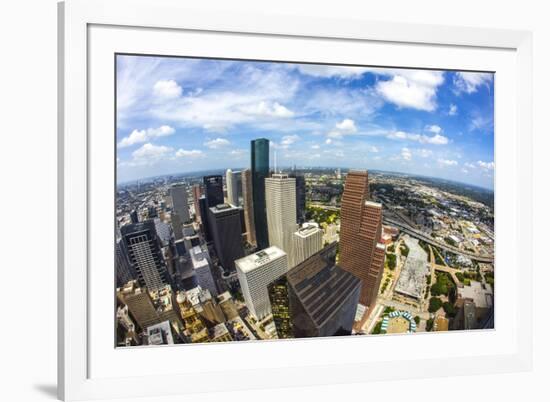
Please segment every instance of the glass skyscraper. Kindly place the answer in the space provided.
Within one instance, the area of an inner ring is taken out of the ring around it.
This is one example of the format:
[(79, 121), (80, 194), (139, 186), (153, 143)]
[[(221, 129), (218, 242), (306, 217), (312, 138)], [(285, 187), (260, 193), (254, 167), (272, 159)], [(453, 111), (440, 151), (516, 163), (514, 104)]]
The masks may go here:
[(251, 165), (252, 179), (253, 199), (254, 217), (256, 233), (256, 238), (258, 249), (263, 249), (269, 246), (267, 223), (265, 195), (265, 180), (269, 175), (269, 140), (264, 138), (251, 140)]

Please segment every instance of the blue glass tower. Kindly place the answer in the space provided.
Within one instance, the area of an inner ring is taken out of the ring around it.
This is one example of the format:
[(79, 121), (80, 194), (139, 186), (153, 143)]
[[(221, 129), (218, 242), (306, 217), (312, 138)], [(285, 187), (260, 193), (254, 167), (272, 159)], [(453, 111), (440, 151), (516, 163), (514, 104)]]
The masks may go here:
[(254, 217), (256, 229), (256, 237), (258, 249), (263, 249), (269, 246), (266, 211), (265, 190), (265, 180), (269, 175), (269, 140), (264, 138), (251, 140), (251, 169), (254, 213)]

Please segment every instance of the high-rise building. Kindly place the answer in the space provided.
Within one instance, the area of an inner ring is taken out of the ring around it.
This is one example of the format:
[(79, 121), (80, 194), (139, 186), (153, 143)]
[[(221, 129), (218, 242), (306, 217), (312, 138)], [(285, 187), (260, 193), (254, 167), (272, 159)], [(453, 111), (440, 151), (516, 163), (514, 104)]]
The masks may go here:
[(131, 223), (137, 223), (139, 222), (139, 218), (138, 211), (136, 210), (132, 210), (130, 214), (130, 217)]
[(182, 221), (180, 217), (177, 213), (173, 212), (172, 212), (170, 216), (170, 219), (173, 233), (176, 240), (179, 240), (183, 238), (182, 226)]
[(137, 323), (141, 328), (143, 330), (150, 326), (160, 322), (153, 300), (148, 292), (146, 287), (140, 287), (137, 281), (131, 281), (117, 289), (117, 297), (122, 304), (126, 305)]
[(174, 184), (170, 189), (170, 196), (172, 200), (172, 205), (173, 209), (179, 216), (183, 224), (190, 220), (188, 203), (187, 188), (184, 184)]
[(256, 319), (261, 319), (271, 313), (270, 303), (267, 288), (268, 284), (280, 276), (287, 272), (289, 267), (286, 253), (282, 250), (276, 247), (270, 247), (235, 261), (239, 281), (244, 298), (249, 311)]
[(265, 179), (265, 195), (269, 242), (270, 246), (275, 246), (285, 251), (288, 257), (289, 267), (294, 267), (294, 257), (292, 248), (293, 234), (297, 229), (296, 218), (296, 211), (295, 178), (290, 178), (285, 174), (273, 174), (272, 177)]
[(235, 271), (235, 260), (243, 257), (244, 253), (242, 241), (242, 236), (241, 215), (240, 208), (226, 204), (218, 204), (217, 206), (209, 208), (209, 215), (208, 217), (210, 233), (213, 239), (214, 247), (220, 263), (227, 274)]
[(252, 178), (250, 169), (246, 169), (242, 171), (242, 187), (243, 201), (244, 217), (247, 241), (252, 245), (256, 245), (256, 232), (254, 218), (253, 193), (252, 190)]
[(297, 265), (322, 249), (323, 243), (323, 231), (320, 229), (318, 224), (309, 222), (311, 223), (304, 223), (301, 228), (294, 232), (292, 237), (293, 243), (292, 247), (293, 251), (294, 264)]
[(169, 283), (165, 262), (163, 258), (158, 237), (156, 233), (154, 222), (152, 220), (148, 220), (135, 224), (126, 225), (121, 228), (121, 233), (123, 237), (124, 247), (127, 252), (132, 271), (136, 273), (138, 281), (142, 286), (146, 286), (151, 291), (159, 289)]
[(296, 219), (297, 223), (301, 224), (306, 221), (306, 188), (305, 177), (301, 174), (293, 172), (288, 176), (296, 179), (296, 214), (297, 212)]
[(202, 195), (202, 189), (200, 185), (201, 184), (194, 184), (192, 188), (193, 194), (193, 202), (196, 222), (201, 223), (201, 214), (200, 205), (199, 201)]
[(208, 256), (208, 251), (202, 248), (198, 245), (191, 248), (190, 252), (191, 260), (196, 277), (197, 285), (209, 290), (213, 297), (217, 297), (218, 293), (214, 278), (212, 274), (210, 262)]
[(220, 204), (224, 204), (223, 184), (222, 175), (211, 175), (203, 177), (204, 189), (208, 207), (214, 207)]
[(167, 246), (170, 241), (172, 237), (172, 232), (170, 226), (157, 217), (156, 216), (153, 220), (155, 225), (155, 229), (156, 231), (162, 246)]
[(382, 231), (382, 205), (368, 200), (369, 195), (368, 184), (368, 173), (364, 171), (350, 171), (347, 175), (341, 204), (340, 255), (339, 266), (361, 279), (362, 285), (360, 303), (370, 308), (375, 302), (383, 271), (385, 252), (385, 246), (380, 242)]
[(128, 258), (127, 252), (121, 239), (116, 242), (116, 251), (115, 270), (116, 276), (117, 286), (122, 286), (128, 282), (132, 280), (136, 279), (136, 275), (133, 271)]
[(238, 309), (230, 293), (231, 292), (226, 291), (217, 297), (218, 304), (222, 310), (226, 320), (232, 320), (239, 317)]
[(269, 140), (264, 138), (256, 139), (251, 141), (251, 168), (252, 184), (254, 221), (256, 232), (256, 240), (259, 249), (263, 249), (269, 246), (265, 197), (265, 180), (269, 174)]
[(229, 168), (226, 172), (227, 200), (229, 204), (236, 206), (241, 206), (242, 194), (241, 171), (233, 171)]
[(201, 220), (201, 228), (204, 235), (205, 240), (208, 242), (212, 241), (212, 238), (209, 230), (208, 217), (208, 205), (207, 200), (205, 195), (202, 195), (199, 200), (199, 205)]
[(351, 334), (360, 294), (361, 282), (359, 278), (335, 265), (330, 256), (338, 244), (333, 243), (296, 266), (287, 273), (278, 278), (269, 285), (268, 289), (273, 317), (279, 338), (289, 338), (318, 337)]

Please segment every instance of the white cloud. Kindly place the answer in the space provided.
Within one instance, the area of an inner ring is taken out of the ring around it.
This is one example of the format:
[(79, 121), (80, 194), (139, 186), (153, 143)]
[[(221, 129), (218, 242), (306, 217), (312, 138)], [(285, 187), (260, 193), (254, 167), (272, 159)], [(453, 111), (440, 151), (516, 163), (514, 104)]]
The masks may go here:
[(138, 165), (151, 165), (163, 159), (170, 158), (173, 148), (165, 146), (160, 146), (154, 145), (150, 143), (146, 143), (132, 153), (132, 160), (129, 164)]
[(175, 156), (179, 158), (188, 157), (195, 158), (204, 156), (203, 152), (199, 150), (192, 150), (178, 149), (175, 154)]
[(230, 145), (230, 143), (227, 139), (221, 138), (215, 138), (217, 139), (210, 140), (205, 142), (204, 145), (209, 148), (212, 149), (216, 149)]
[(436, 125), (428, 125), (430, 126), (426, 126), (426, 130), (433, 133), (438, 134), (440, 134), (442, 132), (442, 128), (440, 126)]
[(325, 142), (328, 146), (329, 145), (334, 141), (330, 138), (327, 138)]
[(336, 124), (336, 129), (340, 130), (341, 132), (348, 133), (353, 133), (357, 132), (357, 128), (354, 121), (351, 119), (345, 119), (340, 122)]
[(486, 117), (478, 115), (473, 118), (470, 123), (469, 128), (470, 131), (479, 130), (489, 129), (492, 125), (493, 124), (493, 120), (492, 116), (486, 116)]
[(491, 73), (460, 72), (459, 72), (454, 74), (453, 82), (455, 87), (456, 93), (465, 92), (469, 94), (476, 92), (480, 86), (488, 86), (492, 82), (493, 76)]
[(449, 106), (448, 115), (453, 116), (457, 114), (458, 113), (458, 109), (457, 105), (453, 104), (450, 104)]
[(487, 170), (494, 170), (494, 162), (490, 162), (478, 161), (477, 164), (480, 168)]
[(379, 148), (375, 146), (370, 146), (366, 149), (370, 152), (373, 153), (377, 153), (379, 152)]
[(438, 163), (443, 166), (455, 166), (459, 163), (455, 160), (441, 159), (438, 159)]
[[(409, 108), (427, 111), (434, 111), (437, 107), (437, 89), (444, 81), (444, 77), (442, 72), (434, 71), (412, 70), (388, 70), (392, 77), (388, 80), (381, 80), (376, 83), (375, 89), (385, 100), (394, 104), (401, 108)], [(380, 73), (384, 74), (386, 70), (380, 70)]]
[(412, 152), (407, 148), (403, 148), (401, 149), (401, 153), (400, 155), (402, 159), (408, 161), (412, 160)]
[(449, 141), (448, 138), (440, 134), (436, 134), (432, 136), (403, 132), (404, 131), (395, 131), (387, 134), (387, 138), (395, 140), (406, 140), (418, 142), (423, 144), (442, 145), (448, 144)]
[(314, 149), (320, 149), (320, 145), (316, 144), (314, 145), (312, 145), (311, 148)]
[(281, 145), (286, 146), (293, 144), (301, 138), (297, 135), (287, 135), (282, 137)]
[(242, 111), (248, 114), (254, 115), (274, 117), (287, 118), (294, 116), (294, 112), (277, 102), (269, 103), (271, 102), (262, 101), (257, 104), (253, 105), (247, 105), (242, 107)]
[(346, 66), (315, 65), (305, 64), (301, 64), (296, 66), (299, 71), (303, 74), (315, 77), (328, 78), (332, 77), (345, 78), (351, 79), (352, 78), (359, 78), (361, 75), (370, 70), (369, 68)]
[(182, 93), (182, 89), (175, 80), (159, 80), (154, 84), (153, 88), (153, 92), (156, 97), (164, 99), (171, 99), (180, 97)]
[(422, 148), (423, 149), (418, 149), (417, 152), (420, 157), (425, 158), (432, 156), (433, 152), (431, 150)]
[(172, 127), (165, 125), (155, 128), (149, 128), (145, 130), (133, 130), (129, 136), (123, 138), (118, 144), (118, 148), (122, 148), (131, 146), (135, 144), (142, 143), (146, 142), (154, 138), (167, 136), (171, 135), (176, 132)]

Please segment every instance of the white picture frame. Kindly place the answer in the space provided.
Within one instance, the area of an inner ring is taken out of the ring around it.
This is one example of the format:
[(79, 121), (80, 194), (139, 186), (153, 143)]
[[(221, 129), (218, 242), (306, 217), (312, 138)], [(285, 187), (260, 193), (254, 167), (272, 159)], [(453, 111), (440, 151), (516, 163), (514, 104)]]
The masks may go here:
[[(169, 395), (195, 392), (298, 386), (482, 373), (497, 373), (529, 370), (532, 364), (531, 301), (532, 255), (528, 252), (519, 254), (519, 244), (531, 244), (532, 211), (532, 128), (532, 38), (530, 32), (472, 28), (405, 24), (393, 22), (371, 22), (364, 20), (326, 20), (305, 17), (232, 13), (209, 13), (199, 8), (189, 9), (179, 0), (69, 0), (59, 4), (59, 145), (59, 254), (58, 387), (59, 397), (65, 400)], [(264, 342), (224, 345), (195, 345), (176, 348), (145, 348), (116, 351), (102, 342), (101, 330), (113, 337), (97, 313), (112, 304), (109, 293), (103, 307), (93, 295), (103, 291), (101, 279), (91, 267), (113, 253), (97, 236), (101, 229), (110, 230), (108, 220), (96, 221), (96, 217), (109, 212), (100, 205), (107, 194), (113, 196), (113, 182), (100, 191), (97, 182), (108, 182), (114, 165), (96, 163), (109, 155), (109, 141), (114, 148), (113, 138), (99, 138), (94, 131), (112, 125), (113, 108), (103, 110), (101, 103), (109, 104), (112, 88), (101, 84), (114, 79), (105, 60), (116, 52), (173, 53), (170, 47), (178, 35), (192, 35), (202, 47), (201, 55), (216, 54), (220, 56), (267, 58), (299, 61), (354, 62), (350, 49), (359, 46), (402, 49), (397, 56), (381, 50), (378, 65), (400, 66), (399, 57), (403, 57), (403, 66), (412, 66), (406, 48), (426, 57), (413, 67), (461, 68), (496, 72), (496, 202), (497, 237), (496, 260), (502, 267), (502, 292), (511, 297), (497, 299), (497, 328), (491, 333), (439, 334), (428, 342), (452, 342), (463, 338), (480, 345), (492, 345), (452, 353), (424, 357), (421, 347), (429, 336), (361, 337), (284, 342)], [(194, 362), (168, 365), (162, 370), (139, 371), (135, 364), (128, 364), (135, 370), (121, 371), (113, 359), (161, 359), (168, 353), (178, 362)], [(314, 47), (333, 46), (332, 59), (321, 59), (315, 53), (303, 54), (301, 60), (296, 60), (291, 44), (306, 40)], [(381, 350), (388, 341), (411, 353), (400, 358), (352, 352), (366, 350), (374, 344)], [(212, 367), (214, 356), (236, 354), (247, 363), (236, 369)], [(205, 35), (227, 41), (224, 55), (207, 40), (199, 38)], [(258, 43), (276, 44), (283, 40), (289, 47), (265, 46), (275, 50), (260, 50)], [(506, 310), (511, 322), (498, 321), (498, 315)], [(430, 52), (445, 54), (445, 59), (430, 60)], [(245, 53), (239, 41), (249, 41), (250, 49)], [(499, 91), (511, 95), (500, 101)], [(255, 359), (262, 360), (256, 367), (249, 364)], [(499, 180), (508, 182), (509, 187), (499, 186)], [(209, 364), (199, 365), (201, 357)], [(498, 82), (499, 74), (506, 82)]]

